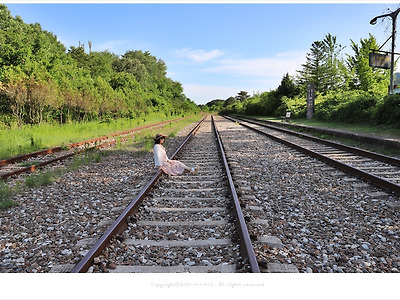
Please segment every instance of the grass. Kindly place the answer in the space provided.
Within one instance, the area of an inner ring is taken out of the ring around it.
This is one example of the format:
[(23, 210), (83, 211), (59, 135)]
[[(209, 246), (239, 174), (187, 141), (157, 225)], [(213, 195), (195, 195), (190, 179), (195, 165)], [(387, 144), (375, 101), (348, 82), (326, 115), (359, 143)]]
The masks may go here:
[(26, 176), (22, 188), (18, 183), (14, 188), (10, 188), (6, 182), (0, 181), (0, 209), (3, 210), (20, 204), (12, 200), (12, 196), (19, 193), (22, 190), (26, 188), (37, 188), (41, 186), (45, 186), (51, 184), (63, 176), (66, 172), (78, 170), (82, 165), (101, 162), (102, 158), (105, 156), (111, 155), (120, 151), (130, 151), (133, 147), (140, 151), (132, 151), (132, 155), (141, 155), (152, 150), (154, 145), (153, 137), (159, 132), (161, 132), (171, 138), (175, 136), (182, 129), (186, 126), (195, 122), (199, 121), (199, 116), (192, 116), (184, 120), (177, 122), (173, 122), (167, 123), (163, 128), (147, 129), (140, 132), (136, 133), (134, 138), (131, 138), (125, 143), (118, 141), (116, 147), (111, 150), (100, 151), (98, 150), (92, 150), (88, 151), (83, 154), (75, 155), (70, 163), (64, 168), (51, 169), (46, 171), (40, 171)]
[(149, 124), (161, 122), (171, 119), (178, 118), (182, 116), (166, 117), (164, 113), (154, 113), (148, 115), (144, 118), (136, 119), (124, 119), (114, 120), (108, 123), (96, 121), (84, 123), (75, 123), (60, 125), (45, 124), (30, 126), (32, 125), (26, 125), (18, 129), (0, 129), (0, 159), (3, 159), (44, 149), (60, 146), (64, 147), (69, 144), (118, 132)]
[(13, 193), (12, 189), (7, 185), (4, 181), (0, 180), (0, 210), (3, 210), (17, 205), (17, 203), (11, 199), (11, 197)]

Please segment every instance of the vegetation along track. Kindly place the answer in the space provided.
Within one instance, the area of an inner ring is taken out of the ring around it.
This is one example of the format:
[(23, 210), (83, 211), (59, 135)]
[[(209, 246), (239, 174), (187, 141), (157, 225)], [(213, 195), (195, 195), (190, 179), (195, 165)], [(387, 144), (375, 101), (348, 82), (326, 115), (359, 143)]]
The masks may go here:
[(0, 160), (0, 178), (5, 179), (18, 174), (35, 171), (40, 168), (56, 162), (64, 160), (77, 154), (83, 153), (83, 152), (99, 148), (110, 146), (117, 143), (117, 140), (125, 141), (134, 136), (136, 132), (147, 129), (160, 127), (170, 123), (182, 120), (182, 118), (170, 120), (153, 124), (145, 125), (128, 130), (92, 139), (71, 144), (65, 147), (61, 147), (61, 146), (43, 150), (14, 157), (8, 159)]
[[(228, 165), (221, 163), (219, 152), (224, 157), (218, 137), (218, 133), (213, 132), (210, 119), (205, 122), (187, 137), (188, 144), (182, 145), (172, 157), (179, 156), (179, 159), (192, 166), (196, 165), (201, 168), (197, 175), (187, 174), (180, 176), (168, 176), (158, 173), (141, 192), (82, 260), (71, 272), (84, 272), (93, 263), (92, 271), (107, 270), (113, 272), (227, 272), (245, 271), (260, 272), (251, 243), (232, 180), (228, 185), (229, 173)], [(101, 253), (107, 241), (111, 241), (110, 245)], [(129, 218), (131, 211), (139, 211)], [(124, 219), (129, 223), (124, 227)], [(120, 233), (116, 238), (112, 238), (116, 233)], [(120, 230), (127, 227), (125, 231)], [(95, 257), (100, 253), (100, 257)]]
[[(268, 139), (249, 129), (222, 118), (217, 118), (216, 124), (226, 157), (242, 212), (250, 238), (259, 270), (265, 272), (400, 272), (400, 237), (398, 199), (393, 193), (386, 193), (320, 161)], [(231, 206), (225, 198), (228, 193), (224, 181), (218, 174), (220, 168), (209, 158), (217, 155), (207, 155), (202, 159), (202, 149), (208, 144), (203, 131), (199, 131), (188, 150), (182, 153), (180, 159), (190, 164), (199, 163), (201, 171), (197, 176), (162, 177), (153, 190), (138, 208), (139, 212), (130, 219), (128, 230), (116, 237), (100, 256), (96, 257), (90, 271), (133, 272), (240, 272), (249, 271), (248, 261), (239, 258), (237, 237), (232, 224), (225, 220), (235, 219), (226, 208)], [(221, 222), (226, 225), (210, 226), (212, 222)], [(224, 241), (226, 245), (211, 244)]]
[[(386, 193), (328, 165), (272, 140), (229, 120), (218, 117), (216, 123), (227, 159), (257, 261), (261, 272), (400, 272), (400, 214), (394, 203), (398, 203), (399, 198), (392, 193)], [(138, 158), (120, 153), (117, 159), (111, 159), (70, 174), (67, 179), (46, 187), (21, 195), (21, 207), (14, 207), (0, 217), (1, 233), (0, 251), (2, 272), (70, 272), (114, 220), (145, 187), (156, 172), (148, 170), (153, 164), (151, 152)], [(145, 225), (141, 221), (156, 221), (181, 222), (178, 218), (188, 219), (207, 212), (193, 211), (171, 213), (177, 208), (205, 208), (209, 200), (207, 194), (217, 192), (204, 190), (209, 187), (228, 188), (222, 179), (206, 177), (207, 166), (212, 166), (213, 155), (205, 165), (201, 164), (200, 146), (189, 146), (196, 154), (194, 159), (201, 167), (201, 172), (195, 176), (189, 174), (171, 178), (163, 175), (155, 188), (137, 208), (139, 212), (126, 219), (128, 231), (123, 230), (111, 239), (111, 244), (95, 257), (89, 271), (121, 271), (129, 265), (135, 265), (155, 269), (155, 265), (169, 265), (171, 271), (234, 271), (230, 261), (238, 266), (235, 271), (248, 271), (246, 261), (241, 261), (238, 254), (240, 244), (235, 233), (232, 212), (214, 208), (231, 206), (219, 196), (215, 197), (212, 218), (229, 219), (226, 231), (220, 232), (216, 228), (196, 226), (188, 227), (184, 224), (172, 227)], [(196, 239), (192, 234), (202, 240), (209, 238), (232, 240), (227, 251), (216, 245), (208, 247), (212, 254), (210, 258), (204, 246), (185, 247), (173, 241), (185, 243)], [(183, 186), (190, 188), (194, 185), (204, 189), (200, 194), (176, 200), (175, 190)], [(140, 235), (134, 239), (161, 242), (153, 245), (131, 245), (127, 242), (133, 240), (129, 232)], [(183, 152), (176, 158), (191, 164), (189, 153)], [(220, 251), (224, 253), (230, 250), (236, 251), (227, 258), (215, 255)], [(199, 131), (191, 142), (206, 134)], [(220, 173), (215, 165), (212, 173)], [(215, 267), (201, 269), (192, 267), (206, 267), (211, 265)], [(172, 245), (160, 245), (171, 241)], [(176, 148), (167, 144), (169, 150)], [(193, 180), (198, 184), (188, 183)], [(229, 193), (226, 188), (224, 195)]]

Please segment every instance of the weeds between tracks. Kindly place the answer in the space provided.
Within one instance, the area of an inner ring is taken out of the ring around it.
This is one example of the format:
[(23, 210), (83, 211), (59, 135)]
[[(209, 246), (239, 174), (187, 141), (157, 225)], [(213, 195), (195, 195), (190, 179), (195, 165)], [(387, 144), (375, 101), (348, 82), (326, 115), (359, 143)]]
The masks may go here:
[(139, 156), (149, 152), (153, 149), (154, 143), (153, 138), (155, 134), (161, 131), (170, 137), (174, 137), (180, 130), (198, 120), (199, 116), (191, 116), (193, 117), (177, 122), (171, 122), (162, 128), (148, 129), (136, 133), (134, 137), (129, 137), (127, 141), (122, 142), (122, 140), (117, 138), (116, 147), (110, 150), (93, 150), (74, 156), (71, 162), (64, 167), (33, 173), (25, 177), (25, 181), (22, 183), (17, 183), (14, 187), (10, 187), (8, 183), (1, 180), (0, 185), (0, 209), (3, 210), (18, 205), (18, 203), (12, 200), (12, 197), (17, 194), (23, 189), (28, 188), (36, 188), (42, 186), (51, 184), (60, 178), (69, 171), (76, 171), (83, 165), (101, 162), (102, 157), (111, 155), (121, 150), (127, 150), (129, 151), (134, 149), (137, 151), (132, 151), (132, 155)]

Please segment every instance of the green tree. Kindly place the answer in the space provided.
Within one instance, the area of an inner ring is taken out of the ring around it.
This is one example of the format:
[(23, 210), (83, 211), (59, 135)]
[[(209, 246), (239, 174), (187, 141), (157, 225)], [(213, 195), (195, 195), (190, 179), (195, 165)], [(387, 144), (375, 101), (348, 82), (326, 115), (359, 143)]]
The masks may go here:
[(306, 86), (309, 82), (313, 82), (315, 85), (315, 89), (318, 93), (323, 91), (324, 84), (326, 77), (326, 72), (324, 64), (325, 54), (326, 56), (324, 44), (322, 41), (315, 41), (311, 46), (310, 52), (306, 56), (306, 63), (302, 65), (303, 69), (298, 71), (298, 77), (297, 81), (299, 85)]
[(344, 47), (337, 43), (337, 38), (329, 33), (325, 37), (323, 41), (324, 48), (325, 54), (324, 62), (326, 74), (324, 82), (325, 86), (323, 88), (324, 91), (333, 90), (337, 88), (341, 87), (345, 85), (344, 79), (346, 75), (345, 70), (343, 67), (344, 63), (342, 58), (340, 54)]
[(240, 91), (236, 97), (236, 99), (242, 102), (249, 98), (250, 97), (246, 91)]
[(357, 44), (351, 39), (351, 47), (354, 52), (352, 56), (348, 55), (347, 63), (352, 75), (350, 78), (350, 86), (352, 89), (356, 89), (373, 92), (380, 94), (384, 94), (387, 93), (389, 84), (389, 77), (390, 75), (388, 70), (377, 68), (373, 68), (369, 66), (369, 54), (372, 49), (378, 49), (378, 45), (374, 36), (370, 34), (368, 39), (360, 39), (360, 44)]
[(281, 97), (285, 96), (290, 98), (293, 97), (299, 93), (299, 91), (298, 87), (294, 81), (289, 75), (287, 72), (283, 77), (280, 84), (277, 89), (277, 94), (280, 98)]

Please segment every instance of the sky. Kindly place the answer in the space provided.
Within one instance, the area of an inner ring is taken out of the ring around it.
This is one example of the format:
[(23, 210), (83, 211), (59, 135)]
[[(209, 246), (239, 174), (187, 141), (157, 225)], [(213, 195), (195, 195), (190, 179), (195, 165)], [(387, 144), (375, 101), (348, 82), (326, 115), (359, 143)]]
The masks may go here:
[[(294, 77), (304, 62), (313, 42), (321, 40), (329, 33), (337, 37), (337, 42), (346, 48), (342, 52), (352, 55), (351, 40), (357, 43), (371, 34), (376, 37), (380, 46), (391, 36), (391, 17), (380, 18), (375, 27), (369, 23), (372, 18), (396, 10), (400, 5), (395, 2), (362, 1), (343, 2), (305, 2), (293, 1), (284, 3), (263, 1), (234, 2), (218, 1), (218, 3), (207, 1), (186, 2), (148, 1), (144, 2), (120, 1), (113, 2), (71, 1), (56, 2), (48, 1), (37, 2), (13, 0), (1, 2), (7, 6), (13, 17), (18, 15), (27, 23), (39, 23), (43, 29), (53, 33), (66, 48), (84, 43), (86, 52), (89, 52), (88, 41), (92, 42), (92, 51), (108, 51), (121, 56), (129, 50), (149, 51), (152, 55), (164, 61), (167, 67), (167, 77), (182, 84), (185, 95), (197, 104), (204, 104), (215, 99), (226, 99), (237, 94), (241, 91), (246, 91), (250, 95), (276, 89), (286, 73)], [(381, 50), (390, 51), (391, 40)]]

